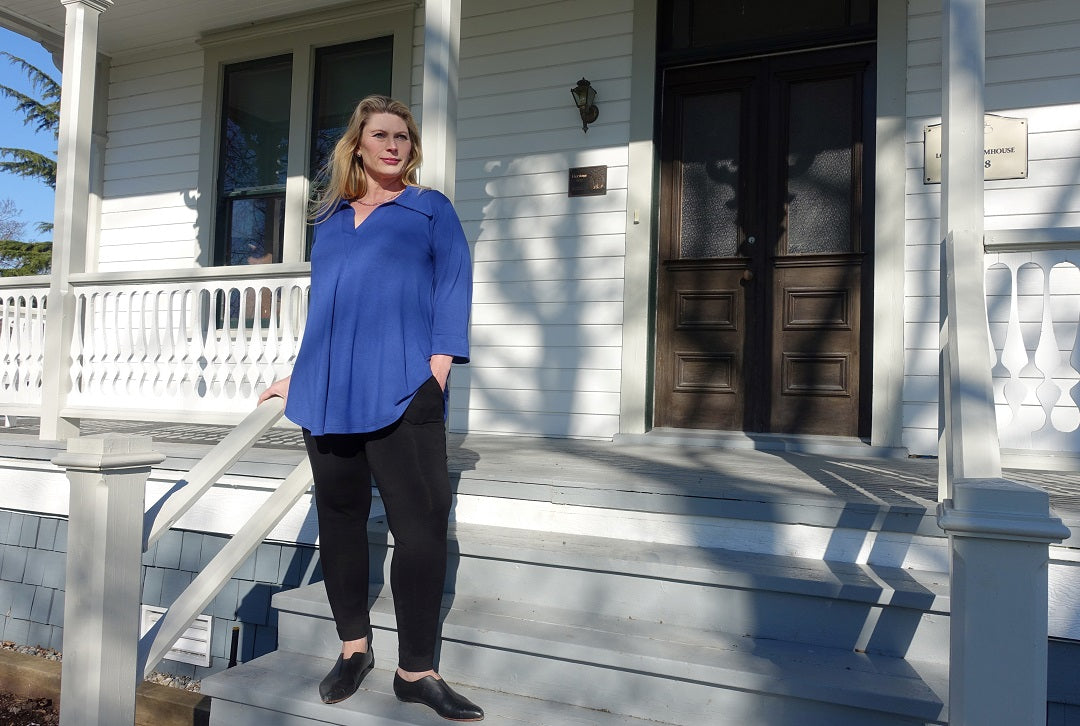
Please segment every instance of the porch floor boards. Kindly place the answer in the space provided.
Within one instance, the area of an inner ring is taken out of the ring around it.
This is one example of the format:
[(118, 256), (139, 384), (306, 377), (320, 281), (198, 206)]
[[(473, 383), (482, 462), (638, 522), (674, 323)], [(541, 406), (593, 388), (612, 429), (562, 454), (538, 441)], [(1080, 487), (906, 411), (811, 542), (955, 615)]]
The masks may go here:
[[(563, 487), (587, 494), (587, 490), (644, 494), (660, 494), (692, 498), (702, 504), (721, 501), (861, 505), (875, 509), (933, 513), (936, 506), (938, 461), (931, 458), (866, 458), (732, 448), (613, 443), (608, 441), (560, 439), (505, 435), (451, 433), (448, 438), (450, 473), (473, 490), (492, 495), (501, 483)], [(191, 455), (220, 441), (232, 428), (225, 426), (93, 420), (82, 420), (82, 435), (112, 432), (152, 436), (166, 455), (184, 457), (189, 446)], [(1006, 468), (1004, 476), (1041, 487), (1048, 492), (1054, 513), (1070, 526), (1080, 525), (1080, 473)], [(286, 463), (303, 455), (302, 435), (294, 428), (269, 430), (257, 443), (256, 450), (277, 449), (262, 456)], [(14, 426), (0, 430), (0, 447), (38, 433), (36, 419), (20, 418)], [(254, 451), (244, 458), (254, 461), (261, 455)]]

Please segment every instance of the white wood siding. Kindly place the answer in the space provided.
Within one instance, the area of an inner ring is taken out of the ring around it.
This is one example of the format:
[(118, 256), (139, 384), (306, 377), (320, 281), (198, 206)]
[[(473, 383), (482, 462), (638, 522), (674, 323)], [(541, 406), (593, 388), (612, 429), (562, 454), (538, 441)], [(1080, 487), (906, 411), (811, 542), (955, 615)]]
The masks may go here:
[[(459, 97), (457, 190), (455, 204), (473, 248), (475, 277), (471, 365), (454, 374), (450, 423), (452, 430), (607, 438), (618, 432), (631, 56), (632, 0), (533, 2), (526, 0), (471, 0), (463, 4)], [(606, 196), (567, 198), (568, 168), (603, 164), (608, 166), (608, 192)], [(584, 75), (597, 89), (600, 118), (584, 133), (569, 90)], [(422, 15), (418, 13), (414, 74), (413, 107), (422, 96)]]
[(198, 258), (196, 205), (198, 181), (203, 70), (202, 51), (194, 45), (114, 60), (111, 68), (100, 243), (98, 262), (100, 271), (194, 267)]
[[(1080, 4), (1072, 0), (988, 0), (987, 8), (986, 112), (1026, 118), (1029, 124), (1029, 166), (1027, 179), (987, 182), (985, 191), (986, 230), (1067, 227), (1080, 226)], [(937, 454), (937, 347), (940, 187), (922, 185), (923, 126), (941, 121), (941, 0), (912, 0), (909, 4), (908, 43), (907, 199), (905, 333), (904, 444), (915, 454)], [(1031, 448), (1044, 448), (1034, 439)]]
[[(608, 438), (618, 431), (631, 58), (632, 0), (605, 0), (593, 3), (472, 0), (465, 5), (462, 29), (456, 206), (473, 247), (476, 279), (472, 366), (454, 376), (450, 426), (457, 430)], [(115, 60), (111, 73), (99, 268), (103, 271), (195, 266), (199, 258), (197, 210), (201, 116), (203, 55), (194, 44)], [(608, 165), (608, 195), (571, 199), (566, 196), (569, 167)], [(584, 134), (569, 89), (584, 75), (597, 87), (600, 119)], [(422, 95), (423, 11), (417, 9), (414, 30), (412, 102), (419, 115)]]

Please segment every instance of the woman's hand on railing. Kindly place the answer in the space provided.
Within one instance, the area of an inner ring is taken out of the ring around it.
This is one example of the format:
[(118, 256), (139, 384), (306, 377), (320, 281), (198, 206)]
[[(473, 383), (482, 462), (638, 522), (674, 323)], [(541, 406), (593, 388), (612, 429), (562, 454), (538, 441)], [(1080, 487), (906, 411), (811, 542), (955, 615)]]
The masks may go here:
[(261, 404), (268, 399), (275, 397), (281, 397), (284, 403), (287, 399), (291, 376), (287, 376), (274, 382), (264, 391), (259, 396), (257, 404)]

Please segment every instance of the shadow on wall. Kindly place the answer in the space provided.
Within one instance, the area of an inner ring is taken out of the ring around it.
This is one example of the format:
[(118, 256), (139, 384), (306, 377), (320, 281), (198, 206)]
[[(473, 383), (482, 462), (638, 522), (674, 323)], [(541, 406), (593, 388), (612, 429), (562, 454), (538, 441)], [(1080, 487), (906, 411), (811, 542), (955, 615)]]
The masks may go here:
[[(561, 85), (530, 90), (519, 102), (528, 106), (515, 135), (484, 139), (487, 120), (461, 126), (456, 206), (473, 249), (474, 291), (471, 332), (472, 360), (452, 398), (451, 430), (498, 433), (531, 433), (548, 436), (609, 437), (618, 429), (621, 357), (626, 195), (626, 123), (610, 120), (622, 98), (607, 99), (613, 106), (585, 135), (566, 88)], [(607, 194), (574, 198), (567, 196), (569, 168), (603, 164), (608, 166)], [(593, 79), (599, 87), (608, 79)]]

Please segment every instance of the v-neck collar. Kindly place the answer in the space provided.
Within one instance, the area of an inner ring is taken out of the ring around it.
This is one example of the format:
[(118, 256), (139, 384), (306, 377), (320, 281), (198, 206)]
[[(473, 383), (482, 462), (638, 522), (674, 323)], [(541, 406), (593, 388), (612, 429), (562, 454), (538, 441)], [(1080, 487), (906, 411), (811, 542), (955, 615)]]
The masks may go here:
[(371, 217), (378, 209), (392, 205), (400, 205), (410, 209), (417, 209), (414, 199), (419, 190), (417, 186), (408, 185), (398, 196), (388, 201), (375, 206), (360, 223), (356, 225), (355, 218), (356, 213), (349, 200), (341, 199), (335, 211), (340, 211), (347, 208), (351, 214), (346, 216), (346, 227), (354, 231), (359, 230)]

